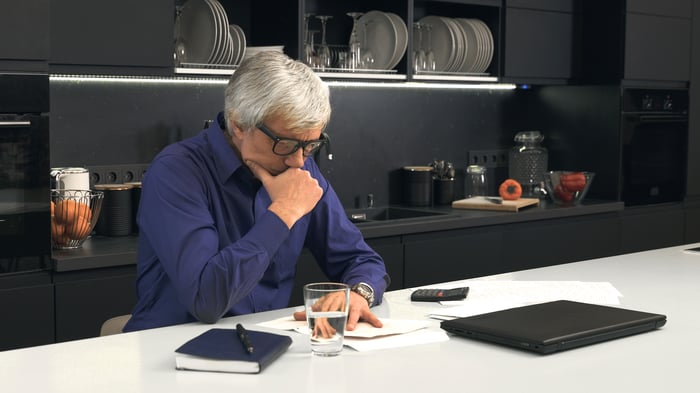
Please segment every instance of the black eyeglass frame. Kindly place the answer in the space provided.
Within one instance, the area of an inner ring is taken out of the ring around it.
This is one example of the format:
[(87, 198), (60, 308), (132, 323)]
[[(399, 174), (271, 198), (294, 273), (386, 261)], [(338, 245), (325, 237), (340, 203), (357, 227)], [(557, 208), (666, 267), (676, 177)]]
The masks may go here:
[[(271, 139), (274, 143), (272, 149), (273, 153), (280, 156), (285, 156), (292, 155), (301, 148), (304, 156), (307, 157), (313, 154), (328, 142), (328, 138), (325, 132), (321, 134), (321, 138), (316, 140), (304, 141), (292, 138), (280, 137), (275, 134), (263, 124), (256, 125), (256, 127)], [(280, 153), (276, 151), (277, 146), (284, 141), (290, 141), (296, 144), (294, 148), (290, 151), (285, 153)], [(312, 146), (310, 150), (307, 150), (307, 146)]]

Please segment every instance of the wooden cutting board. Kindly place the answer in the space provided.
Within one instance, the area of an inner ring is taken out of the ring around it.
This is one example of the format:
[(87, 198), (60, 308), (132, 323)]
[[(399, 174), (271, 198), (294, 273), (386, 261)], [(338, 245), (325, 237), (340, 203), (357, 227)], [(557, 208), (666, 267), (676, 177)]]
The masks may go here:
[(482, 197), (473, 197), (468, 199), (457, 200), (452, 202), (452, 207), (460, 209), (488, 210), (503, 211), (511, 211), (516, 212), (520, 209), (529, 206), (535, 206), (539, 205), (539, 198), (519, 198), (518, 200), (510, 201), (503, 201), (502, 204), (493, 203)]

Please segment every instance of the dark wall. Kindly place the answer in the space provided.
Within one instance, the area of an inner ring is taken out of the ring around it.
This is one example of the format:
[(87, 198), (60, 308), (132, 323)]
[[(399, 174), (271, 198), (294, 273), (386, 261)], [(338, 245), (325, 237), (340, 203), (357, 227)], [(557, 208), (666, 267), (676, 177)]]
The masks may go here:
[[(331, 86), (333, 114), (328, 130), (332, 138), (333, 161), (328, 161), (324, 154), (317, 160), (346, 207), (354, 207), (358, 199), (364, 203), (367, 194), (374, 193), (376, 205), (401, 202), (399, 168), (406, 165), (426, 165), (436, 158), (451, 161), (459, 169), (458, 190), (467, 161), (467, 151), (510, 147), (525, 110), (520, 91), (415, 88), (404, 84), (400, 87), (393, 84), (385, 86)], [(53, 79), (51, 85), (51, 166), (77, 165), (82, 166), (148, 163), (165, 145), (198, 133), (206, 119), (211, 119), (222, 107), (225, 82), (189, 82), (139, 81), (135, 82), (71, 81)]]

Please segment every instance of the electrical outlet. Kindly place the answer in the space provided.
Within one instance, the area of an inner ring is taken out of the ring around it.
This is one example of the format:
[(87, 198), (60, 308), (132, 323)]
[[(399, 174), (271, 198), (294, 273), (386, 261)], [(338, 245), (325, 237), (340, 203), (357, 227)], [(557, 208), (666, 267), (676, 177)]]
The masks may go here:
[(90, 182), (91, 186), (102, 184), (119, 184), (129, 182), (136, 182), (141, 181), (148, 166), (148, 164), (124, 164), (120, 165), (115, 165), (93, 166), (88, 167), (90, 175)]
[(141, 181), (146, 170), (149, 164), (134, 164), (132, 165), (121, 165), (119, 166), (121, 177), (121, 183), (136, 182)]
[(493, 150), (476, 150), (468, 152), (468, 159), (469, 165), (480, 165), (489, 168), (495, 168), (506, 167), (508, 163), (508, 149), (495, 149)]

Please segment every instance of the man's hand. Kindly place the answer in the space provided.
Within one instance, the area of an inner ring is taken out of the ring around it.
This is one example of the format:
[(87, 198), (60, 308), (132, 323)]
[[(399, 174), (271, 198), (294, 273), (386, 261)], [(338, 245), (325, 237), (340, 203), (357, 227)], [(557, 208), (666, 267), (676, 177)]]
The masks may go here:
[(323, 195), (323, 190), (319, 185), (317, 180), (312, 177), (308, 171), (298, 168), (289, 168), (276, 176), (271, 175), (266, 169), (254, 162), (248, 160), (246, 163), (255, 176), (260, 180), (270, 196), (272, 202), (268, 209), (277, 215), (287, 224), (288, 228), (292, 227), (296, 221), (313, 209)]
[[(354, 292), (350, 292), (350, 304), (346, 328), (351, 331), (355, 329), (360, 320), (367, 322), (373, 326), (379, 328), (383, 326), (382, 322), (371, 312), (368, 304), (365, 298)], [(294, 319), (300, 321), (306, 320), (306, 315), (305, 311), (298, 311), (294, 313)], [(315, 311), (322, 309), (323, 304), (330, 305), (330, 300), (327, 300), (329, 303), (323, 302), (325, 303), (318, 302), (311, 308)]]

